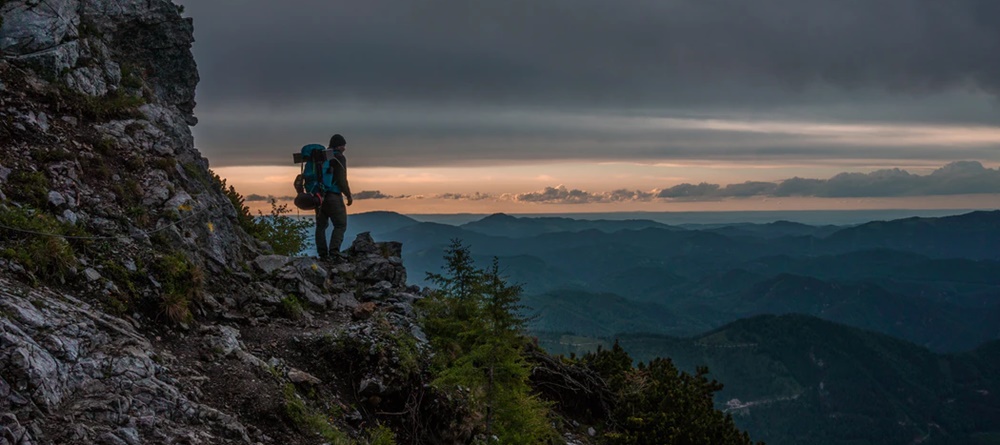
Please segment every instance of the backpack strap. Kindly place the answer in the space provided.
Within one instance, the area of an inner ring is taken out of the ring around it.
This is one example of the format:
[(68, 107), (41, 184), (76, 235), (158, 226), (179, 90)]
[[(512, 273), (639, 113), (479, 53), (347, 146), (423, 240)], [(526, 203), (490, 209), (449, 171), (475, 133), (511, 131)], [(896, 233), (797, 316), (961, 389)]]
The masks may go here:
[(325, 194), (325, 188), (322, 180), (323, 168), (322, 153), (319, 149), (312, 152), (314, 174), (317, 179), (316, 183), (317, 183), (316, 187), (318, 188), (317, 193), (321, 194)]

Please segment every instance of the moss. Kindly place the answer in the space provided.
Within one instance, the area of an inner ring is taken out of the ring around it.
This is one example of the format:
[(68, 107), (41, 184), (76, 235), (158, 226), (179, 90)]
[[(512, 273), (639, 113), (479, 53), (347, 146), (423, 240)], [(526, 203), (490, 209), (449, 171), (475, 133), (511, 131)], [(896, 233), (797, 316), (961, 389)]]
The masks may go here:
[(82, 160), (81, 163), (87, 173), (87, 178), (100, 181), (104, 181), (110, 179), (112, 175), (112, 170), (104, 158), (100, 156), (91, 156)]
[(126, 209), (126, 215), (135, 226), (143, 228), (149, 227), (152, 222), (146, 207), (141, 205), (135, 205)]
[(196, 180), (207, 188), (212, 186), (213, 182), (205, 170), (201, 166), (194, 162), (188, 162), (181, 165), (188, 178)]
[(51, 148), (37, 150), (33, 155), (34, 159), (41, 163), (53, 163), (76, 159), (75, 153), (64, 148), (60, 147), (53, 147)]
[(143, 116), (138, 111), (138, 107), (145, 104), (146, 100), (140, 96), (136, 96), (125, 93), (121, 89), (108, 93), (103, 96), (90, 96), (79, 92), (60, 84), (61, 86), (49, 92), (54, 103), (61, 103), (84, 118), (89, 120), (101, 122), (116, 119), (139, 118)]
[(22, 170), (15, 170), (8, 177), (7, 195), (11, 200), (38, 208), (44, 207), (47, 203), (50, 186), (48, 178), (41, 172), (37, 172)]
[(118, 146), (117, 142), (114, 138), (108, 137), (104, 137), (99, 139), (94, 143), (93, 147), (96, 152), (104, 156), (117, 156)]
[(368, 437), (368, 445), (396, 445), (396, 438), (394, 432), (384, 425), (379, 425), (370, 431)]
[(417, 343), (415, 338), (407, 332), (397, 329), (390, 328), (384, 330), (388, 338), (392, 343), (397, 363), (397, 368), (404, 375), (419, 375), (421, 366), (420, 359), (420, 354), (417, 348)]
[(140, 69), (132, 64), (126, 64), (121, 66), (121, 86), (130, 89), (140, 89), (144, 87), (145, 83)]
[(144, 278), (144, 274), (138, 271), (132, 272), (117, 262), (109, 259), (105, 261), (101, 264), (100, 271), (103, 276), (113, 282), (121, 292), (121, 294), (112, 294), (105, 298), (104, 302), (107, 309), (117, 315), (127, 314), (135, 309), (135, 304), (140, 296), (140, 292), (138, 287), (136, 281)]
[(293, 384), (289, 383), (284, 386), (285, 414), (288, 419), (298, 428), (305, 433), (317, 434), (327, 441), (334, 445), (347, 445), (352, 443), (348, 436), (331, 425), (330, 420), (322, 415), (315, 412), (308, 407), (303, 399), (299, 397)]
[(169, 174), (176, 171), (176, 167), (177, 163), (176, 159), (172, 157), (157, 157), (152, 162), (152, 166), (157, 169), (163, 170)]

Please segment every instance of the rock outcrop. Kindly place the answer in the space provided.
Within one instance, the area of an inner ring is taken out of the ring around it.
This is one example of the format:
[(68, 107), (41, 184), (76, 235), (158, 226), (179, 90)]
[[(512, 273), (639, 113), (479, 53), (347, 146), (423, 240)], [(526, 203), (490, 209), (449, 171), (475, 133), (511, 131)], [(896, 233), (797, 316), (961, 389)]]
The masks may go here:
[[(0, 1), (0, 292), (0, 444), (96, 443), (107, 444), (170, 443), (309, 443), (315, 432), (288, 423), (287, 411), (302, 396), (284, 392), (285, 385), (319, 387), (337, 379), (313, 377), (306, 363), (286, 367), (303, 335), (330, 339), (355, 322), (354, 311), (365, 304), (369, 315), (356, 323), (387, 323), (407, 333), (419, 331), (408, 317), (420, 289), (407, 288), (398, 244), (379, 245), (364, 237), (339, 265), (320, 264), (311, 259), (276, 256), (241, 228), (237, 207), (194, 146), (191, 130), (198, 74), (191, 50), (193, 25), (171, 1), (61, 0)], [(228, 404), (235, 399), (274, 396), (248, 411)], [(233, 384), (261, 383), (258, 391), (238, 386)]]

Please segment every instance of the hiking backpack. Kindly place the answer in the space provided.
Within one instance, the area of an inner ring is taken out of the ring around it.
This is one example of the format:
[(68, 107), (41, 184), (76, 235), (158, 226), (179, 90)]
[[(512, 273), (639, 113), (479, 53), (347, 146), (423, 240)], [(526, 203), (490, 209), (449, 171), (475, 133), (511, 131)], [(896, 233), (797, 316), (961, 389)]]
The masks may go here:
[[(302, 165), (301, 173), (295, 178), (294, 185), (297, 195), (293, 203), (302, 210), (313, 210), (321, 206), (323, 197), (328, 192), (340, 193), (339, 189), (335, 183), (330, 165), (332, 153), (321, 144), (307, 144), (300, 150)], [(339, 162), (334, 159), (333, 162)]]

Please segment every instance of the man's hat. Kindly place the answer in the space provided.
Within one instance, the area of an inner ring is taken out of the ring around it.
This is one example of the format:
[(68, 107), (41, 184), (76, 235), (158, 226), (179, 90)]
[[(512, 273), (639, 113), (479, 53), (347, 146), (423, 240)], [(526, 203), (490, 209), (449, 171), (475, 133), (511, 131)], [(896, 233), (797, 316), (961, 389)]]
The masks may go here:
[(342, 135), (338, 134), (335, 134), (331, 137), (329, 146), (332, 147), (338, 147), (346, 145), (346, 140)]

